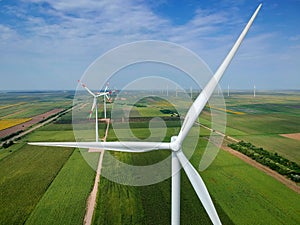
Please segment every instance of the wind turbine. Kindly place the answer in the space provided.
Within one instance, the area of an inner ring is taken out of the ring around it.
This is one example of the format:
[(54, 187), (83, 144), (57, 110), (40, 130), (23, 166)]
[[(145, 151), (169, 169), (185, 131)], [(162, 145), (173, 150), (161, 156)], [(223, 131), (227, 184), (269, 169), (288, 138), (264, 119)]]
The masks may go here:
[(228, 83), (227, 94), (228, 98), (230, 95), (230, 87)]
[(86, 89), (88, 93), (92, 95), (93, 97), (93, 103), (90, 111), (90, 115), (89, 117), (90, 119), (92, 115), (95, 108), (95, 128), (96, 142), (100, 141), (99, 140), (98, 129), (98, 111), (97, 98), (101, 96), (104, 96), (104, 103), (105, 103), (104, 108), (104, 114), (106, 119), (106, 100), (105, 98), (108, 98), (108, 94), (110, 94), (110, 92), (107, 92), (108, 86), (107, 84), (104, 91), (105, 92), (94, 93), (84, 84), (78, 80), (79, 83), (81, 83), (82, 87)]
[(47, 146), (70, 147), (84, 148), (103, 149), (122, 152), (135, 152), (137, 153), (146, 152), (163, 149), (172, 151), (172, 190), (171, 225), (176, 225), (180, 224), (180, 174), (179, 170), (183, 167), (197, 195), (200, 200), (213, 224), (222, 224), (206, 187), (202, 179), (197, 171), (185, 156), (182, 150), (182, 144), (198, 117), (205, 106), (224, 73), (231, 61), (252, 24), (262, 5), (261, 3), (254, 13), (244, 29), (228, 54), (209, 82), (198, 96), (189, 109), (186, 115), (179, 133), (178, 136), (173, 136), (170, 142), (50, 142), (28, 143), (32, 145)]

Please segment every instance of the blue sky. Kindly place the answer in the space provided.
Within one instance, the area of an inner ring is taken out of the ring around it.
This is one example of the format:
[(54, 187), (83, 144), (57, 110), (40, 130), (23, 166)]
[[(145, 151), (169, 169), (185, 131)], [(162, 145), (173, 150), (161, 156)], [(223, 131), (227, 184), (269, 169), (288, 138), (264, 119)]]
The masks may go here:
[(226, 90), (228, 83), (234, 89), (251, 89), (255, 83), (257, 89), (300, 89), (300, 0), (268, 0), (264, 1), (248, 0), (208, 0), (204, 1), (188, 0), (181, 1), (171, 0), (129, 0), (123, 1), (99, 0), (0, 0), (0, 73), (1, 77), (0, 90), (40, 90), (75, 89), (78, 80), (90, 63), (110, 49), (125, 43), (147, 39), (169, 41), (182, 45), (192, 50), (198, 55), (215, 71), (226, 55), (258, 4), (262, 1), (263, 7), (237, 54), (222, 79), (221, 86)]

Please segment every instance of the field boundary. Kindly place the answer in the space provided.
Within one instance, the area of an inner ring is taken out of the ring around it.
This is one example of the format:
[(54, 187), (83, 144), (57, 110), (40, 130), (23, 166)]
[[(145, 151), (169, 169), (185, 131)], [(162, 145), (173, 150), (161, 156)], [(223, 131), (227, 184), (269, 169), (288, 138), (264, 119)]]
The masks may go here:
[(234, 150), (227, 146), (227, 144), (231, 141), (237, 142), (241, 141), (237, 139), (224, 134), (218, 131), (216, 131), (197, 122), (196, 123), (196, 124), (213, 132), (224, 137), (223, 144), (222, 143), (221, 149), (237, 157), (245, 162), (250, 165), (256, 168), (270, 176), (271, 176), (283, 184), (287, 187), (299, 194), (300, 194), (300, 187), (296, 183), (282, 175), (271, 169), (259, 163), (247, 156), (235, 150)]
[[(36, 122), (32, 124), (27, 126), (27, 128), (31, 126), (33, 126), (32, 128), (28, 128), (30, 129), (24, 131), (21, 129), (18, 131), (14, 132), (8, 135), (12, 135), (17, 132), (22, 132), (8, 139), (3, 141), (0, 145), (1, 146), (6, 142), (14, 141), (14, 140), (23, 136), (49, 123), (60, 117), (62, 114), (63, 113), (67, 113), (73, 109), (73, 107), (71, 107), (71, 108), (63, 110), (64, 109), (60, 109), (58, 112), (54, 113), (46, 118), (46, 119), (44, 118), (39, 121), (35, 120), (33, 120), (34, 116), (31, 121), (26, 122), (22, 125), (22, 124), (16, 126), (23, 126), (26, 123), (32, 123), (32, 121)], [(0, 135), (2, 131), (6, 131), (7, 130), (12, 129), (15, 127), (11, 127), (4, 130), (0, 131)], [(45, 113), (38, 116), (40, 117), (45, 114)], [(52, 112), (54, 110), (52, 110), (48, 112)], [(0, 136), (1, 138), (1, 134)], [(52, 116), (54, 117), (51, 117)], [(44, 122), (41, 122), (42, 121)]]
[(282, 175), (271, 169), (270, 168), (259, 163), (245, 155), (237, 151), (232, 149), (226, 145), (224, 141), (221, 149), (237, 157), (245, 162), (250, 165), (262, 171), (270, 176), (271, 176), (286, 186), (299, 194), (300, 194), (300, 185), (299, 187), (296, 183)]

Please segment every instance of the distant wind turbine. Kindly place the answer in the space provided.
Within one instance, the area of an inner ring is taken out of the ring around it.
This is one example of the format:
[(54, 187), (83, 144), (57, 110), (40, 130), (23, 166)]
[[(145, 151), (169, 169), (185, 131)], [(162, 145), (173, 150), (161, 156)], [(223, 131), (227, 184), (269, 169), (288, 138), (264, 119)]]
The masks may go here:
[(254, 84), (253, 95), (254, 99), (256, 96), (256, 86)]
[(227, 92), (228, 98), (230, 95), (230, 88), (228, 83), (228, 87)]
[(106, 119), (106, 100), (105, 98), (108, 98), (108, 94), (110, 94), (110, 92), (107, 92), (108, 86), (108, 84), (105, 88), (104, 92), (94, 93), (84, 84), (79, 80), (78, 81), (80, 84), (81, 82), (82, 87), (86, 89), (89, 94), (93, 96), (93, 103), (90, 111), (90, 115), (89, 118), (91, 118), (94, 110), (95, 108), (95, 128), (96, 142), (100, 141), (99, 140), (98, 131), (98, 109), (97, 98), (101, 96), (105, 97), (104, 98), (104, 113)]
[(213, 224), (222, 224), (206, 187), (202, 179), (197, 171), (185, 156), (182, 150), (182, 144), (197, 119), (202, 111), (219, 82), (244, 38), (263, 4), (260, 4), (254, 13), (232, 48), (218, 69), (202, 91), (198, 96), (189, 109), (186, 115), (179, 133), (178, 136), (173, 136), (169, 142), (50, 142), (28, 143), (32, 145), (47, 146), (70, 147), (100, 149), (105, 149), (113, 151), (126, 152), (138, 152), (138, 153), (158, 150), (163, 149), (172, 151), (172, 194), (171, 221), (172, 225), (176, 225), (180, 224), (180, 174), (179, 169), (183, 168), (195, 191)]
[(166, 90), (166, 95), (169, 96), (168, 88), (168, 84), (167, 83)]

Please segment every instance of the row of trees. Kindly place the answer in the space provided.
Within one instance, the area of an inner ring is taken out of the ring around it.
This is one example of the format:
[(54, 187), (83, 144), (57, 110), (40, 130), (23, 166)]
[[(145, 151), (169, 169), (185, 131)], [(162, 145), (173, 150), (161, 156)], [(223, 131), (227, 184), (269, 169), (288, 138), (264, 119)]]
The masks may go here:
[(296, 163), (289, 160), (281, 156), (276, 153), (274, 153), (267, 151), (260, 147), (257, 147), (250, 143), (242, 141), (239, 141), (241, 142), (229, 144), (228, 146), (235, 150), (236, 150), (246, 155), (256, 161), (272, 169), (296, 182), (300, 182), (300, 166)]

